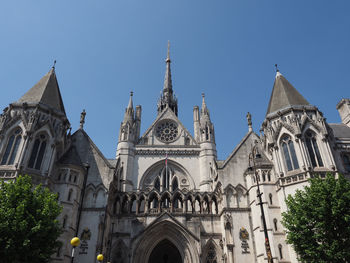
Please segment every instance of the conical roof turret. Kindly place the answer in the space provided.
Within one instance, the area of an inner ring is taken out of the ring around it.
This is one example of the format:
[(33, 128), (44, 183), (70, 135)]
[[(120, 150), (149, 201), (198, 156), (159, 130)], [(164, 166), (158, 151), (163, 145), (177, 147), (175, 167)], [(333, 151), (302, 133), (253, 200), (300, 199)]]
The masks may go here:
[(134, 120), (134, 116), (133, 99), (133, 92), (130, 92), (130, 96), (127, 108), (125, 109), (124, 120), (123, 122), (125, 123), (128, 122), (133, 122)]
[(205, 95), (206, 94), (202, 93), (202, 103), (201, 112), (201, 116), (203, 115), (207, 115), (209, 118), (209, 111), (206, 104), (205, 99)]
[(45, 105), (55, 110), (64, 114), (65, 116), (65, 110), (58, 83), (55, 72), (55, 67), (53, 66), (47, 74), (40, 79), (38, 83), (37, 83), (28, 91), (17, 101), (18, 103), (39, 104)]
[(301, 95), (283, 75), (277, 70), (273, 88), (270, 99), (266, 115), (270, 114), (289, 107), (296, 106), (301, 106), (310, 105), (308, 101)]

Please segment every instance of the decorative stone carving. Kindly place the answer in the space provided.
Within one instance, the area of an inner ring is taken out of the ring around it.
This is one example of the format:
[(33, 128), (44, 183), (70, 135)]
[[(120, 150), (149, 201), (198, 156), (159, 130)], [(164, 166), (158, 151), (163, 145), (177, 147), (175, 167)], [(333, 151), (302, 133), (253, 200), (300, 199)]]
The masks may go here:
[(242, 254), (248, 254), (250, 253), (249, 249), (249, 245), (247, 241), (248, 239), (249, 241), (249, 234), (247, 230), (243, 227), (240, 229), (239, 236), (239, 237), (241, 241)]

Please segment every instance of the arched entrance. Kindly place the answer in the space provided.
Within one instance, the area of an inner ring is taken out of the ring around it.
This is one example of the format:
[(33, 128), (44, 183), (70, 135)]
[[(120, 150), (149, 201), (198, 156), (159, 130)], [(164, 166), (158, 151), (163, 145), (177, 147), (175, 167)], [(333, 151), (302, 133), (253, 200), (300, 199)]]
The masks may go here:
[(148, 261), (148, 263), (183, 263), (180, 252), (179, 251), (175, 245), (168, 240), (164, 239), (156, 245), (156, 246), (152, 251)]
[(199, 240), (195, 235), (175, 221), (167, 214), (163, 214), (156, 222), (151, 223), (142, 234), (132, 241), (131, 254), (131, 262), (134, 263), (200, 263), (198, 250), (197, 249)]

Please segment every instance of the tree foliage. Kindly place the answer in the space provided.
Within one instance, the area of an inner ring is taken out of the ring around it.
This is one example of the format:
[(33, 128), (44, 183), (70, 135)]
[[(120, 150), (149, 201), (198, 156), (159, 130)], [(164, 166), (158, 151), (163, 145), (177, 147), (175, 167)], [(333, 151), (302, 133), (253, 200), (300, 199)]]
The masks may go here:
[(299, 257), (302, 262), (350, 262), (350, 182), (341, 175), (336, 179), (331, 175), (327, 175), (325, 179), (317, 178), (310, 179), (310, 185), (305, 187), (304, 190), (297, 190), (294, 196), (288, 196), (286, 201), (287, 207), (287, 212), (283, 213), (283, 224), (287, 230), (287, 243), (292, 244)]
[(40, 185), (34, 188), (30, 176), (20, 176), (14, 181), (6, 182), (2, 181), (0, 184), (0, 262), (48, 262), (50, 257), (57, 249), (60, 244), (57, 239), (61, 233), (61, 229), (59, 224), (57, 218), (61, 211), (61, 207), (58, 203), (56, 194), (51, 193), (48, 188), (43, 187)]

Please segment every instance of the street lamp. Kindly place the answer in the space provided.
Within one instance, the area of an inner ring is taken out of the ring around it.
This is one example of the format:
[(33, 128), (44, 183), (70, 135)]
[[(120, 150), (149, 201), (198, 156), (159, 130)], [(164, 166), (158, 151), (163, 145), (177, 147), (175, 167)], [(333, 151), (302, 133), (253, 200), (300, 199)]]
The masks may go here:
[(79, 246), (80, 242), (80, 239), (77, 237), (73, 237), (75, 238), (72, 238), (70, 242), (73, 248), (72, 249), (72, 257), (71, 255), (72, 259), (71, 261), (72, 263), (74, 259), (74, 255), (75, 247)]
[(102, 262), (104, 258), (103, 255), (104, 254), (101, 254), (97, 255), (97, 260), (100, 262)]
[[(256, 164), (255, 160), (260, 161), (261, 157), (261, 155), (258, 150), (257, 145), (256, 143), (252, 148), (251, 152), (249, 155), (249, 164), (248, 171), (253, 171), (257, 184), (257, 196), (259, 199), (259, 204), (261, 211), (261, 215), (263, 223), (264, 232), (265, 240), (265, 247), (267, 255), (268, 263), (273, 263), (273, 260), (269, 240), (266, 223), (262, 199), (262, 194), (260, 191), (259, 179), (256, 172)], [(253, 164), (253, 168), (251, 165), (251, 160)]]

